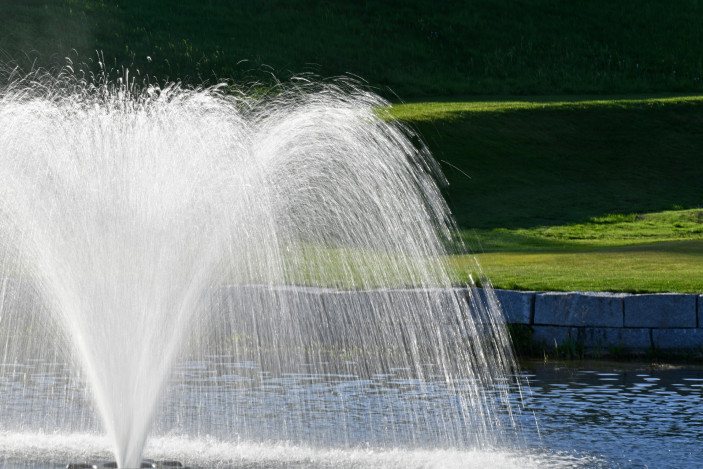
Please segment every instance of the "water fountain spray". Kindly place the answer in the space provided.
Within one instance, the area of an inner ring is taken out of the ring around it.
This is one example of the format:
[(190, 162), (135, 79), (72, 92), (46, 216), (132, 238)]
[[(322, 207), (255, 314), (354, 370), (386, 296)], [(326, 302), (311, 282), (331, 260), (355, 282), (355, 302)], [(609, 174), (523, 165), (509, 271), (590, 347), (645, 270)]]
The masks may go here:
[[(65, 357), (85, 381), (101, 421), (75, 422), (74, 416), (46, 419), (54, 412), (43, 408), (31, 422), (26, 416), (3, 417), (3, 429), (102, 428), (109, 438), (118, 467), (138, 467), (149, 435), (179, 358), (217, 353), (239, 336), (236, 351), (280, 370), (303, 355), (323, 372), (334, 371), (321, 356), (340, 345), (366, 368), (397, 363), (421, 371), (424, 363), (434, 363), (447, 383), (460, 376), (471, 389), (460, 403), (461, 413), (481, 435), (474, 444), (490, 445), (499, 425), (490, 411), (505, 394), (486, 395), (478, 388), (503, 378), (513, 364), (500, 313), (489, 300), (446, 293), (453, 283), (445, 256), (456, 249), (453, 220), (438, 186), (444, 181), (427, 148), (408, 128), (390, 117), (386, 101), (348, 81), (312, 82), (301, 79), (256, 96), (225, 85), (189, 89), (176, 84), (138, 85), (132, 80), (83, 80), (65, 71), (56, 79), (40, 73), (10, 80), (0, 93), (0, 224), (3, 272), (19, 290), (35, 292), (37, 313), (5, 311), (4, 363), (19, 363), (29, 357)], [(335, 286), (344, 291), (413, 287), (385, 294), (333, 295), (320, 302), (309, 300), (291, 285)], [(36, 334), (14, 333), (31, 320)], [(446, 438), (460, 438), (449, 429)]]

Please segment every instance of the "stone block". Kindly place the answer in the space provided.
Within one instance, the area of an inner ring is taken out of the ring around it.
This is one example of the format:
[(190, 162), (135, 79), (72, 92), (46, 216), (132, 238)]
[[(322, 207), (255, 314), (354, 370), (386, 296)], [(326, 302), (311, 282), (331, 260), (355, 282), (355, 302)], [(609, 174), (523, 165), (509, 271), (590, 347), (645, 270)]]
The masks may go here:
[(527, 292), (495, 289), (475, 288), (466, 289), (469, 306), (472, 314), (475, 321), (486, 323), (513, 323), (530, 324), (534, 307), (534, 298), (535, 292)]
[(624, 294), (593, 292), (548, 292), (535, 295), (534, 325), (572, 326), (623, 327), (623, 299), (630, 295)]
[(703, 349), (703, 329), (699, 328), (674, 328), (666, 329), (652, 329), (652, 337), (653, 345), (662, 350), (684, 350), (688, 349), (699, 350)]
[(506, 322), (510, 323), (531, 324), (533, 316), (535, 298), (536, 292), (527, 292), (495, 289), (494, 292), (501, 306)]
[(417, 322), (417, 311), (427, 311), (430, 307), (430, 299), (427, 292), (422, 290), (357, 290), (339, 291), (324, 297), (325, 307), (329, 314), (339, 318), (349, 325), (377, 324), (375, 325), (394, 324), (401, 320), (407, 323)]
[(544, 343), (548, 347), (553, 348), (556, 346), (561, 346), (563, 342), (569, 339), (576, 340), (579, 331), (575, 328), (570, 327), (548, 326), (544, 326), (534, 325), (533, 328), (532, 341), (536, 344)]
[(590, 349), (601, 348), (605, 354), (611, 346), (621, 347), (625, 350), (645, 350), (651, 347), (650, 329), (644, 328), (612, 328), (586, 327), (579, 330), (578, 339), (584, 346)]
[(400, 289), (339, 291), (323, 294), (322, 297), (328, 314), (342, 318), (343, 322), (351, 325), (374, 324), (381, 326), (385, 324), (424, 324), (429, 326), (443, 324), (458, 326), (469, 320), (475, 320), (467, 299), (467, 293), (465, 289), (445, 288), (427, 288), (423, 289)]
[(469, 321), (479, 321), (481, 316), (471, 309), (471, 303), (469, 300), (469, 290), (464, 288), (433, 288), (429, 289), (420, 289), (415, 291), (423, 292), (423, 299), (424, 303), (420, 302), (420, 306), (426, 308), (427, 312), (420, 311), (415, 313), (416, 317), (421, 321), (431, 321), (437, 324), (456, 325), (461, 325)]
[(624, 327), (680, 328), (697, 327), (696, 307), (697, 295), (667, 293), (659, 294), (631, 295), (624, 300), (625, 310)]
[(254, 284), (224, 286), (215, 293), (209, 314), (199, 316), (196, 320), (194, 326), (210, 336), (243, 336), (256, 338), (260, 345), (279, 342), (283, 340), (300, 342), (304, 340), (312, 341), (330, 327), (323, 307), (322, 296), (335, 290), (328, 289), (283, 285), (277, 286)]

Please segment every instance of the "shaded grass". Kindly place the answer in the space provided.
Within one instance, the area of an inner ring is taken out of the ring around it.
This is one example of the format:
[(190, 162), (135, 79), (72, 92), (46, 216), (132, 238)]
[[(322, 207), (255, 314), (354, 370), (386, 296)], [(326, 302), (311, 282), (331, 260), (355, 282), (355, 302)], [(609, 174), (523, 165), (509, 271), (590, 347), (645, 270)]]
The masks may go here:
[(260, 0), (252, 3), (223, 0), (142, 1), (68, 0), (0, 0), (0, 48), (10, 58), (31, 66), (33, 62), (44, 66), (61, 63), (67, 54), (83, 61), (94, 56), (96, 50), (104, 51), (107, 63), (117, 68), (125, 66), (164, 79), (168, 77), (196, 83), (217, 77), (271, 81), (270, 70), (284, 79), (287, 74), (312, 71), (326, 77), (349, 73), (358, 75), (389, 97), (477, 94), (618, 93), (703, 90), (703, 67), (699, 48), (703, 35), (698, 19), (703, 16), (703, 4), (694, 0), (680, 0), (673, 9), (668, 3), (653, 0), (614, 2), (565, 2), (557, 0), (490, 0), (483, 2), (412, 0), (375, 2), (338, 0)]
[(703, 199), (703, 148), (703, 99), (699, 97), (672, 97), (582, 101), (540, 100), (458, 103), (420, 103), (395, 106), (391, 111), (420, 133), (443, 168), (449, 183), (445, 192), (461, 229), (526, 228), (582, 223), (607, 214), (627, 214), (699, 208)]

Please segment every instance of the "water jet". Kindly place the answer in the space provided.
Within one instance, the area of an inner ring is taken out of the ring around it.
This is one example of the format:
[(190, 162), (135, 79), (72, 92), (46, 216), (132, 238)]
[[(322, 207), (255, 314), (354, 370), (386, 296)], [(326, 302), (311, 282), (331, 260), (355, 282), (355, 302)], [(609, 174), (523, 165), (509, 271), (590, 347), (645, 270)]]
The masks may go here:
[(383, 111), (388, 103), (350, 81), (314, 82), (300, 80), (264, 96), (231, 92), (227, 86), (188, 89), (176, 84), (142, 86), (129, 79), (86, 81), (64, 72), (58, 79), (39, 74), (9, 81), (0, 94), (0, 233), (3, 282), (0, 345), (4, 345), (0, 381), (9, 390), (0, 425), (8, 455), (31, 451), (52, 462), (74, 447), (87, 456), (63, 459), (100, 460), (112, 452), (117, 467), (139, 467), (143, 457), (188, 459), (205, 447), (209, 451), (199, 464), (214, 468), (254, 454), (283, 456), (296, 465), (314, 456), (338, 464), (346, 458), (363, 460), (376, 450), (384, 466), (402, 448), (488, 453), (515, 437), (516, 426), (506, 384), (514, 365), (500, 311), (493, 297), (453, 287), (446, 256), (458, 249), (452, 217), (441, 193), (442, 175), (427, 149), (410, 130)]

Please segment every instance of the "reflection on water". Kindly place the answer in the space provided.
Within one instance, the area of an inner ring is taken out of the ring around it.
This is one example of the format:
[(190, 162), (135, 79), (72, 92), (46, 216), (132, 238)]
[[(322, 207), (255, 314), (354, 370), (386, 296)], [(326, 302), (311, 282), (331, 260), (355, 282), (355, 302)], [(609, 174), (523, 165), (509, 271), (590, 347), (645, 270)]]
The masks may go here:
[[(434, 366), (428, 364), (421, 379), (402, 367), (379, 372), (356, 370), (354, 362), (343, 362), (345, 373), (325, 374), (307, 372), (304, 365), (296, 372), (271, 374), (252, 361), (240, 362), (224, 355), (204, 361), (182, 363), (177, 370), (154, 434), (147, 447), (147, 456), (156, 459), (175, 458), (196, 467), (581, 467), (664, 468), (697, 467), (703, 459), (703, 368), (599, 363), (559, 364), (523, 363), (523, 371), (514, 381), (503, 383), (520, 409), (518, 432), (504, 436), (500, 445), (475, 445), (471, 430), (458, 411), (462, 394), (472, 388), (455, 381), (451, 387)], [(57, 468), (69, 461), (98, 461), (110, 458), (109, 442), (102, 436), (86, 395), (83, 381), (71, 376), (64, 364), (32, 363), (5, 366), (0, 372), (1, 411), (0, 452), (6, 467)], [(505, 412), (497, 411), (496, 419), (509, 419)]]

